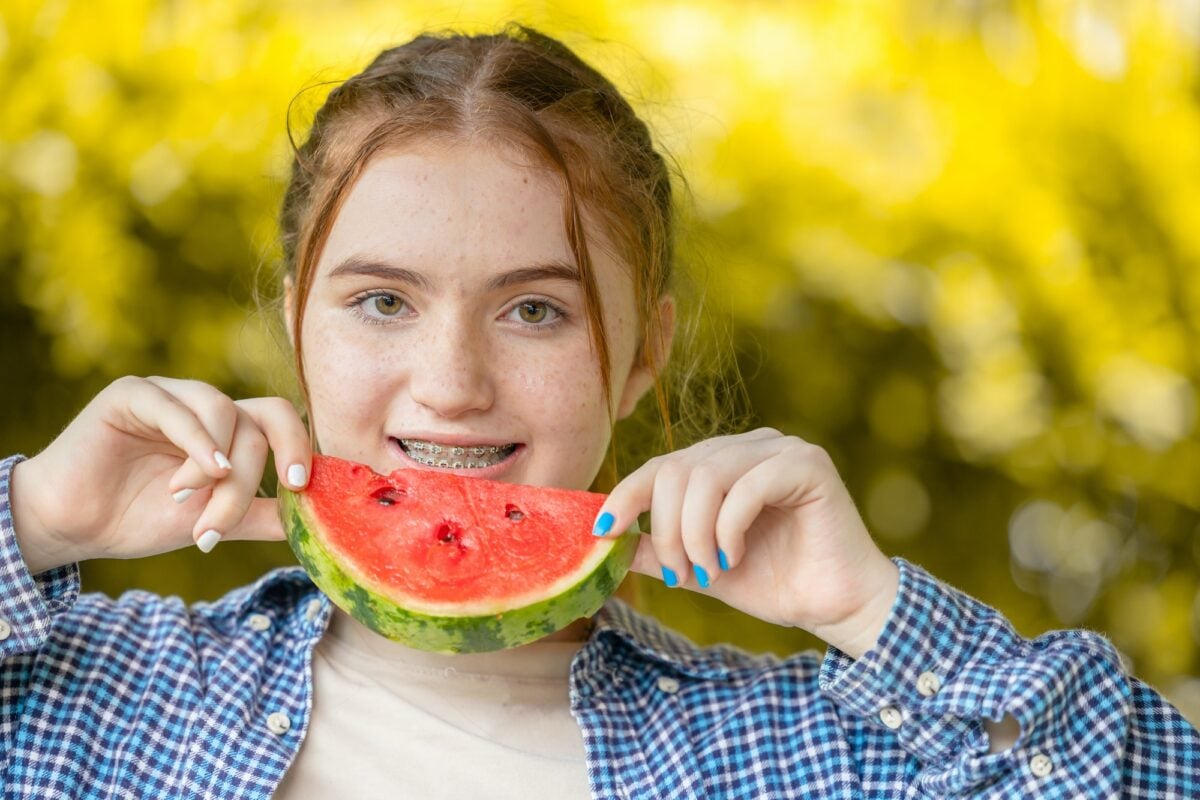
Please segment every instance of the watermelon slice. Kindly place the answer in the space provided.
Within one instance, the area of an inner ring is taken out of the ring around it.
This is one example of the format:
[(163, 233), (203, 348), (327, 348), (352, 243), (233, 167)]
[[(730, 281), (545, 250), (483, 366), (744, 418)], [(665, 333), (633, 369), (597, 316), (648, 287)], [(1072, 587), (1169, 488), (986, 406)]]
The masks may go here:
[(583, 491), (533, 487), (425, 470), (399, 469), (384, 477), (362, 464), (316, 454), (308, 487), (298, 494), (281, 487), (281, 511), (290, 546), (314, 582), (337, 605), (379, 634), (418, 649), (449, 653), (491, 651), (521, 645), (553, 633), (577, 619), (595, 613), (627, 575), (639, 538), (632, 532), (619, 537), (597, 538), (590, 531), (606, 495)]

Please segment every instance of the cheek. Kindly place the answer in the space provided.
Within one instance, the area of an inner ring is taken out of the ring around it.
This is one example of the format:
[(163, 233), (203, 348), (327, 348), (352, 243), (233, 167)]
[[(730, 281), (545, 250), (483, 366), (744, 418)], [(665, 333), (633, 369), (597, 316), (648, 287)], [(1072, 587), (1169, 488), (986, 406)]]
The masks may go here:
[(514, 371), (510, 401), (518, 402), (524, 408), (526, 419), (534, 420), (545, 431), (558, 433), (568, 440), (592, 440), (607, 433), (607, 417), (603, 401), (603, 388), (598, 369), (590, 353), (585, 349), (568, 357), (545, 360), (531, 367), (527, 362)]
[(377, 400), (386, 393), (386, 384), (396, 369), (385, 360), (365, 352), (361, 346), (328, 329), (319, 330), (317, 325), (305, 331), (304, 359), (311, 407), (319, 438), (324, 442), (342, 441), (347, 435), (374, 423), (381, 407)]

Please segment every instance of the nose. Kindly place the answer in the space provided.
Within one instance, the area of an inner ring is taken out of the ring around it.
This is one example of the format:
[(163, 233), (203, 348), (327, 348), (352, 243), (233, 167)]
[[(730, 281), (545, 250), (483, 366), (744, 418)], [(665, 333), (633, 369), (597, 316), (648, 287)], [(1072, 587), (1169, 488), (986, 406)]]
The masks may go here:
[(488, 355), (486, 337), (471, 330), (469, 326), (453, 319), (447, 319), (440, 322), (427, 322), (423, 336), (411, 344), (414, 348), (409, 384), (412, 400), (442, 417), (453, 418), (474, 411), (487, 410), (493, 403), (495, 389)]

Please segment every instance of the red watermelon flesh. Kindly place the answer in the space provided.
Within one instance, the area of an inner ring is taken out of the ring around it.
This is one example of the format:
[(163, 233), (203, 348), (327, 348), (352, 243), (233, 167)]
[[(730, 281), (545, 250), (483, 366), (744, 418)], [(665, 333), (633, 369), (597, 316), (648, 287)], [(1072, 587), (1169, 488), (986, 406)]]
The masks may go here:
[(636, 536), (601, 539), (591, 535), (592, 523), (606, 497), (595, 493), (505, 483), (428, 470), (401, 469), (384, 477), (363, 465), (331, 457), (315, 455), (309, 487), (302, 493), (282, 492), (282, 509), (290, 543), (313, 580), (334, 602), (383, 635), (423, 649), (456, 652), (498, 649), (532, 641), (596, 611), (623, 578), (636, 548)]

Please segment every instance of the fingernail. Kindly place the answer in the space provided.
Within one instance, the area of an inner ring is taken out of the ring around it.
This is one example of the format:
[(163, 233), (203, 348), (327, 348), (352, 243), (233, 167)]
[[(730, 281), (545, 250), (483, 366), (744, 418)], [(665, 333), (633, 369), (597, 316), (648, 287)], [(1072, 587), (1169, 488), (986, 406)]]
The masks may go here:
[(718, 553), (719, 565), (722, 570), (729, 570), (729, 563), (726, 555), (723, 550), (718, 549)]
[(602, 536), (608, 533), (611, 529), (614, 522), (614, 516), (609, 512), (605, 511), (596, 519), (593, 530), (593, 534), (597, 536)]
[(287, 471), (287, 479), (289, 484), (296, 488), (301, 488), (306, 484), (307, 474), (305, 467), (301, 464), (292, 464)]
[(666, 567), (662, 567), (663, 580), (667, 587), (675, 587), (678, 583), (678, 579), (676, 573), (672, 570)]
[(704, 568), (698, 565), (694, 565), (693, 569), (700, 587), (706, 589), (709, 585), (709, 578), (707, 573)]
[(218, 531), (210, 529), (202, 534), (196, 541), (196, 545), (199, 550), (204, 553), (209, 553), (217, 544), (221, 540), (221, 535)]
[(225, 454), (219, 450), (214, 452), (213, 457), (215, 463), (221, 468), (226, 470), (231, 469), (231, 464)]
[(194, 492), (194, 490), (190, 488), (184, 488), (174, 493), (172, 496), (175, 502), (181, 504), (185, 502)]

